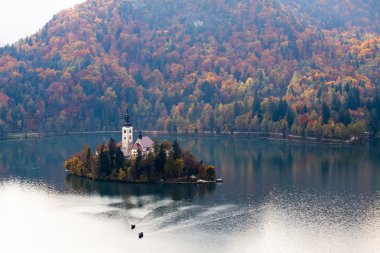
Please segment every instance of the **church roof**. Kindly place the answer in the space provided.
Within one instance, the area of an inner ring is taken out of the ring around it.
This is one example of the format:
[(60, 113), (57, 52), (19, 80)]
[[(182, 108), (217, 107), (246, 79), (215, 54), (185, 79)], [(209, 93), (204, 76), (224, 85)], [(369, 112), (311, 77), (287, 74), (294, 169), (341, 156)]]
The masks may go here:
[(138, 139), (140, 144), (143, 148), (147, 148), (153, 146), (154, 142), (147, 136), (143, 136), (142, 139)]

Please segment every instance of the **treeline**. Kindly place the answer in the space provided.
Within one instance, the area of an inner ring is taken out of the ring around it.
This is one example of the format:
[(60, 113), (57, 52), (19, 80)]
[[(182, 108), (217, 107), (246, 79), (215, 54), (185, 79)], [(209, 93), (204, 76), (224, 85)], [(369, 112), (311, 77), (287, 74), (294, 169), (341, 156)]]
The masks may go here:
[[(351, 115), (357, 113), (353, 110), (360, 108), (360, 103), (359, 90), (355, 87), (351, 89), (347, 88), (343, 95), (347, 98), (343, 104), (338, 100), (336, 96), (332, 97), (331, 104), (321, 100), (317, 105), (309, 107), (304, 104), (290, 106), (286, 100), (280, 99), (262, 99), (255, 97), (252, 107), (252, 119), (247, 119), (246, 124), (242, 123), (241, 129), (248, 131), (258, 131), (263, 133), (270, 132), (277, 132), (286, 135), (290, 134), (305, 137), (349, 139), (351, 137), (362, 137), (365, 133), (374, 134), (379, 131), (379, 124), (380, 100), (377, 96), (374, 100), (361, 107), (361, 119), (356, 118), (352, 120)], [(366, 113), (362, 113), (365, 109)]]
[(94, 180), (104, 180), (141, 183), (162, 181), (177, 182), (196, 182), (197, 178), (209, 181), (215, 181), (216, 177), (215, 167), (206, 165), (201, 161), (197, 161), (195, 157), (187, 150), (183, 151), (176, 140), (171, 144), (164, 140), (160, 145), (156, 140), (154, 144), (154, 152), (151, 152), (147, 155), (143, 155), (139, 149), (136, 157), (132, 159), (125, 159), (120, 147), (116, 145), (115, 141), (111, 138), (108, 144), (101, 144), (97, 146), (95, 154), (92, 154), (90, 147), (85, 144), (83, 150), (75, 155), (70, 159), (65, 161), (64, 166), (67, 171), (71, 174), (90, 178)]
[(270, 131), (314, 137), (348, 138), (360, 135), (367, 131), (375, 133), (379, 126), (379, 87), (380, 45), (378, 8), (374, 1), (350, 0), (343, 2), (337, 0), (317, 1), (274, 1), (216, 0), (175, 1), (151, 0), (134, 1), (112, 0), (92, 0), (58, 14), (36, 34), (17, 43), (0, 49), (0, 137), (12, 132), (56, 132), (106, 130), (119, 130), (123, 114), (128, 106), (135, 126), (144, 129), (178, 132), (193, 132)]

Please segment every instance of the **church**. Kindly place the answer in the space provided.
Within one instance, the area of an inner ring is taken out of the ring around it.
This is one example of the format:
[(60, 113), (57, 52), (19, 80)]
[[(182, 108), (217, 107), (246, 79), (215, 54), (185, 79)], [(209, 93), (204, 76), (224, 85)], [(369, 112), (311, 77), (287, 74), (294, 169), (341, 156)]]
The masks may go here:
[(138, 138), (135, 142), (134, 144), (133, 139), (133, 127), (130, 121), (130, 117), (128, 111), (128, 109), (125, 115), (125, 117), (124, 124), (122, 128), (122, 143), (121, 148), (125, 158), (133, 159), (136, 158), (139, 150), (143, 156), (147, 156), (150, 152), (154, 152), (154, 142), (147, 136), (143, 136), (141, 131), (139, 134)]

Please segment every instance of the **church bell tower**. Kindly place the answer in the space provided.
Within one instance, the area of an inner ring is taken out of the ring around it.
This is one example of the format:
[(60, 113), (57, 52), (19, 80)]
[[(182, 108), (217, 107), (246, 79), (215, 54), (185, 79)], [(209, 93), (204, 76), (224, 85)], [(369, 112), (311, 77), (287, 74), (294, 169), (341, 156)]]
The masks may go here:
[(127, 111), (125, 115), (125, 119), (124, 124), (122, 128), (122, 151), (124, 155), (124, 157), (130, 157), (133, 144), (133, 127), (130, 121), (130, 118), (129, 113), (127, 108)]

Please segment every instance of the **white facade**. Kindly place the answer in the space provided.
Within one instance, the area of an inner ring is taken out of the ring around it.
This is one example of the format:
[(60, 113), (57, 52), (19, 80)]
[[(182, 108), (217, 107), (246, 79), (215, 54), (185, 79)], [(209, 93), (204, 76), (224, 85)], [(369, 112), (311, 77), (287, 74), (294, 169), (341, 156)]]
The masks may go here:
[(125, 115), (125, 119), (124, 124), (122, 128), (122, 146), (121, 148), (124, 155), (124, 157), (130, 157), (131, 155), (131, 151), (133, 144), (133, 127), (130, 121), (128, 110), (127, 111)]
[(131, 155), (131, 151), (133, 144), (133, 127), (131, 126), (123, 126), (122, 129), (122, 151), (125, 157), (129, 157)]
[(122, 143), (121, 148), (125, 158), (135, 158), (137, 154), (138, 149), (140, 149), (141, 153), (145, 156), (149, 154), (149, 153), (154, 151), (153, 150), (154, 143), (149, 137), (145, 136), (143, 137), (141, 132), (140, 131), (139, 137), (134, 145), (133, 138), (133, 127), (130, 121), (128, 110), (127, 111), (125, 115), (125, 119), (124, 124), (122, 128)]
[(139, 137), (136, 141), (131, 150), (131, 158), (136, 158), (138, 150), (140, 150), (142, 155), (145, 156), (149, 155), (152, 152), (154, 152), (154, 142), (147, 136), (142, 136), (141, 132), (139, 136)]

